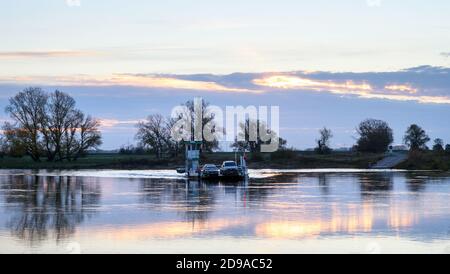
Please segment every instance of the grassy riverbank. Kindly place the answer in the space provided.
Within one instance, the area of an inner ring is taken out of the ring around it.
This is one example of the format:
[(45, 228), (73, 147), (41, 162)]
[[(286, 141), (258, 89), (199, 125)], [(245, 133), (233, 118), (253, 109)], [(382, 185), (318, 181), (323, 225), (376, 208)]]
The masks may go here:
[[(5, 169), (173, 169), (184, 164), (183, 156), (176, 159), (164, 159), (160, 160), (150, 155), (130, 155), (108, 154), (93, 154), (73, 162), (33, 162), (29, 157), (19, 158), (12, 158), (8, 157), (0, 158), (0, 168)], [(283, 151), (271, 154), (253, 154), (248, 155), (249, 168), (275, 168), (283, 169), (316, 168), (367, 168), (372, 164), (383, 158), (382, 154), (337, 153), (326, 155), (319, 155), (312, 152), (285, 152)], [(234, 153), (214, 153), (210, 154), (203, 154), (201, 163), (211, 163), (219, 165), (224, 161), (236, 159)]]
[(440, 152), (427, 151), (425, 152), (420, 152), (414, 153), (409, 156), (408, 160), (396, 167), (402, 169), (415, 170), (431, 170), (450, 171), (450, 153)]

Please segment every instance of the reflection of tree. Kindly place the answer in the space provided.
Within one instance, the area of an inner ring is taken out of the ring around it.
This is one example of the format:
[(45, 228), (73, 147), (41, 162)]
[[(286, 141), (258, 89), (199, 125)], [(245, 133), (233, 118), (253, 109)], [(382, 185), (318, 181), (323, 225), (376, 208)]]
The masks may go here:
[(194, 222), (198, 220), (198, 221), (203, 222), (207, 221), (209, 214), (213, 211), (213, 207), (215, 203), (215, 194), (213, 190), (212, 186), (204, 183), (190, 182), (186, 193), (185, 198), (186, 218), (190, 221)]
[(144, 194), (141, 198), (143, 203), (159, 207), (165, 210), (172, 208), (182, 212), (189, 221), (200, 221), (202, 222), (207, 220), (209, 213), (213, 211), (213, 207), (215, 203), (215, 195), (211, 185), (198, 182), (172, 181), (156, 179), (149, 179), (147, 180), (143, 180), (140, 186), (140, 191)]
[(320, 189), (323, 195), (328, 196), (330, 191), (329, 180), (329, 175), (322, 173), (321, 172), (318, 176)]
[(365, 197), (382, 197), (384, 196), (393, 190), (394, 181), (392, 173), (362, 173), (358, 175), (360, 185), (361, 195)]
[(57, 241), (66, 238), (74, 233), (77, 225), (83, 222), (85, 218), (90, 216), (93, 212), (89, 208), (99, 204), (101, 192), (100, 185), (97, 183), (86, 182), (81, 178), (74, 179), (70, 177), (49, 177), (27, 176), (10, 176), (8, 181), (11, 182), (3, 187), (6, 191), (5, 200), (13, 213), (12, 217), (8, 222), (8, 226), (15, 236), (28, 241), (32, 244), (45, 240), (50, 236), (54, 236)]
[(140, 184), (141, 201), (152, 209), (158, 209), (165, 210), (172, 209), (183, 214), (186, 219), (193, 222), (206, 222), (212, 212), (216, 210), (215, 206), (217, 202), (217, 194), (222, 193), (227, 196), (231, 196), (242, 202), (244, 206), (250, 206), (263, 203), (252, 203), (256, 201), (264, 200), (271, 192), (275, 191), (270, 180), (251, 182), (249, 186), (244, 182), (206, 181), (208, 182), (191, 181), (187, 182), (183, 180), (179, 181), (175, 181), (158, 179), (142, 180)]
[(419, 175), (414, 173), (406, 173), (405, 175), (407, 188), (411, 191), (414, 192), (422, 192), (426, 189), (426, 185), (428, 177), (423, 177), (423, 175)]
[(283, 175), (281, 176), (276, 176), (268, 178), (251, 180), (248, 186), (246, 193), (246, 200), (249, 207), (253, 207), (257, 205), (259, 206), (263, 206), (263, 202), (266, 201), (269, 196), (275, 193), (281, 191), (274, 185), (279, 185), (285, 182), (291, 183), (298, 177), (289, 175)]

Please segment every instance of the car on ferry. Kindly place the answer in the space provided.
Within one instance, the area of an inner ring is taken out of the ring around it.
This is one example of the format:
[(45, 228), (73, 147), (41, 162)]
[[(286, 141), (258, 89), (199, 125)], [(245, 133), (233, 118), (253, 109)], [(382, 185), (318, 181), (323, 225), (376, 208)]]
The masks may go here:
[(222, 165), (220, 172), (221, 176), (226, 177), (241, 177), (241, 175), (242, 175), (239, 167), (235, 161), (225, 161)]
[(209, 178), (218, 178), (220, 175), (220, 170), (216, 165), (212, 164), (205, 164), (201, 170), (201, 177), (206, 179)]

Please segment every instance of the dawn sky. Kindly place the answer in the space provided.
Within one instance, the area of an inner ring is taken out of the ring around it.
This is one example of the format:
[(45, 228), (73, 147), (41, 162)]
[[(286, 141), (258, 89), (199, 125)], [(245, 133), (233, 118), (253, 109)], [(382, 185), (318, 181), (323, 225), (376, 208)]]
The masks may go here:
[[(151, 113), (160, 112), (167, 115), (172, 107), (195, 96), (202, 96), (215, 105), (280, 105), (282, 134), (294, 147), (305, 148), (313, 146), (319, 127), (328, 126), (335, 131), (334, 146), (351, 146), (354, 142), (354, 129), (359, 121), (370, 117), (387, 120), (396, 131), (396, 143), (401, 143), (401, 137), (408, 124), (417, 122), (429, 131), (431, 138), (440, 137), (450, 143), (450, 130), (444, 118), (450, 115), (450, 1), (434, 0), (432, 4), (417, 0), (330, 0), (300, 1), (296, 0), (192, 1), (54, 0), (0, 0), (0, 107), (4, 109), (8, 98), (28, 85), (39, 85), (50, 91), (57, 88), (69, 93), (77, 99), (79, 107), (104, 121), (104, 149), (112, 149), (133, 141), (134, 124)], [(0, 121), (9, 119), (4, 112), (0, 112)]]

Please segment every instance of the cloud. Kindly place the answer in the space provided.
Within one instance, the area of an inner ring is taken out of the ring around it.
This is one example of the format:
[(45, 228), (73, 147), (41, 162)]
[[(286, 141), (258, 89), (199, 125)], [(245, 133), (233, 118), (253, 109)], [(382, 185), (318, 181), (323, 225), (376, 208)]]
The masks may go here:
[(102, 128), (106, 129), (107, 128), (113, 128), (119, 126), (134, 126), (143, 120), (119, 120), (115, 119), (101, 118), (103, 119), (99, 119), (100, 124)]
[(391, 84), (393, 85), (389, 85), (385, 86), (385, 89), (390, 91), (399, 92), (404, 92), (408, 93), (413, 94), (417, 93), (419, 91), (417, 89), (412, 87), (411, 85), (407, 84), (402, 84), (396, 85), (398, 84)]
[(121, 74), (109, 80), (115, 84), (129, 86), (150, 87), (163, 88), (208, 91), (252, 93), (259, 93), (260, 91), (256, 90), (252, 90), (243, 88), (239, 88), (227, 87), (218, 83), (210, 81), (196, 81), (180, 79), (170, 76), (146, 75), (141, 75)]
[[(205, 94), (212, 92), (223, 93), (256, 95), (265, 93), (280, 94), (288, 92), (297, 93), (324, 93), (333, 94), (342, 97), (350, 97), (375, 100), (405, 101), (427, 104), (450, 104), (450, 68), (425, 66), (421, 66), (393, 72), (368, 72), (367, 73), (306, 71), (258, 73), (235, 73), (227, 75), (202, 74), (186, 75), (152, 74), (117, 74), (106, 76), (96, 76), (82, 75), (62, 76), (0, 77), (0, 83), (28, 85), (37, 85), (59, 87), (96, 87), (97, 93), (103, 87), (133, 87), (140, 88), (140, 93), (133, 94), (127, 89), (115, 89), (115, 95), (134, 96), (142, 96), (151, 92), (163, 93), (168, 92), (186, 91), (201, 92)], [(88, 96), (95, 96), (94, 92)]]
[(97, 55), (99, 54), (97, 52), (89, 51), (58, 51), (16, 51), (4, 52), (0, 52), (0, 59), (15, 59), (38, 58), (58, 58), (79, 57), (87, 57)]
[(447, 58), (450, 58), (450, 52), (442, 52), (440, 55)]
[(303, 77), (290, 76), (280, 75), (275, 75), (264, 78), (258, 79), (254, 79), (253, 81), (256, 85), (284, 89), (305, 89), (321, 91), (330, 91), (338, 94), (341, 93), (349, 93), (352, 91), (371, 91), (372, 87), (366, 83), (355, 83), (350, 80), (342, 83), (329, 81), (319, 81), (310, 79)]
[[(309, 79), (304, 77), (277, 75), (263, 78), (252, 80), (256, 85), (268, 87), (276, 89), (293, 90), (304, 90), (324, 92), (341, 95), (355, 96), (359, 98), (370, 99), (382, 99), (398, 101), (413, 101), (421, 103), (444, 104), (450, 104), (450, 96), (437, 96), (415, 95), (419, 91), (408, 84), (398, 85), (388, 85), (381, 89), (377, 89), (367, 82), (366, 81), (359, 83), (349, 80), (344, 82), (332, 81), (320, 81)], [(396, 92), (404, 92), (404, 94), (399, 94)]]
[(0, 82), (9, 83), (25, 83), (37, 85), (66, 86), (94, 86), (98, 87), (107, 86), (126, 86), (148, 88), (175, 89), (184, 90), (210, 91), (223, 92), (252, 93), (258, 93), (261, 91), (239, 88), (227, 87), (211, 81), (195, 81), (179, 79), (175, 77), (154, 75), (115, 74), (111, 76), (103, 76), (93, 77), (84, 75), (53, 77), (22, 77), (0, 78)]

